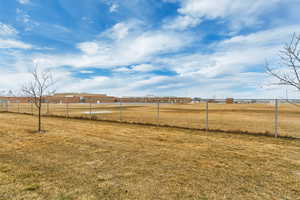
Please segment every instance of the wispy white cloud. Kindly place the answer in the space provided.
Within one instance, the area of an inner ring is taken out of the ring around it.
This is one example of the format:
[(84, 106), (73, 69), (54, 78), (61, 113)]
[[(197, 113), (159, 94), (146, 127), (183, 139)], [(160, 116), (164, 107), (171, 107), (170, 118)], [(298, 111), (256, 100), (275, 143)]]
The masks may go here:
[(226, 74), (233, 74), (241, 72), (245, 70), (250, 70), (254, 67), (261, 66), (262, 68), (266, 60), (271, 60), (273, 64), (278, 57), (277, 54), (284, 42), (289, 40), (291, 35), (295, 31), (300, 31), (300, 26), (286, 26), (258, 32), (252, 34), (236, 36), (226, 40), (218, 42), (207, 47), (213, 52), (209, 53), (197, 53), (185, 55), (178, 55), (171, 57), (157, 59), (163, 63), (167, 64), (175, 71), (183, 76), (188, 75), (200, 75), (204, 77), (214, 77)]
[(163, 28), (166, 29), (170, 29), (177, 30), (175, 29), (182, 30), (183, 30), (197, 26), (201, 21), (201, 19), (200, 18), (186, 15), (180, 15), (182, 16), (178, 16), (174, 19), (169, 19), (164, 22)]
[(17, 1), (21, 4), (29, 4), (30, 2), (30, 0), (19, 0)]
[(132, 70), (140, 72), (147, 72), (152, 71), (158, 69), (158, 67), (151, 64), (142, 64), (138, 65), (134, 65), (132, 68)]
[[(72, 55), (57, 56), (57, 58), (53, 58), (53, 56), (46, 56), (50, 63), (52, 62), (54, 66), (65, 65), (70, 65), (76, 67), (93, 67), (108, 68), (116, 66), (124, 66), (139, 63), (144, 63), (153, 59), (155, 56), (166, 53), (176, 52), (189, 45), (193, 40), (192, 36), (185, 34), (181, 34), (170, 31), (158, 31), (132, 32), (128, 31), (123, 36), (117, 35), (116, 37), (112, 37), (107, 42), (107, 38), (101, 38), (97, 40), (80, 43), (76, 45), (82, 52), (82, 54), (76, 56)], [(106, 35), (108, 31), (104, 31), (104, 35)]]
[(110, 38), (120, 40), (128, 36), (129, 32), (130, 29), (133, 28), (134, 24), (130, 23), (125, 23), (122, 22), (115, 24), (112, 28), (106, 31), (101, 35), (105, 36), (110, 37)]
[(113, 69), (114, 72), (131, 73), (131, 74), (136, 73), (145, 73), (153, 71), (158, 69), (162, 69), (160, 67), (152, 65), (153, 64), (136, 64), (138, 65), (133, 65), (129, 67), (117, 67)]
[[(85, 79), (76, 79), (68, 77), (69, 80), (64, 83), (65, 85), (66, 83), (68, 84), (63, 87), (67, 87), (68, 91), (72, 91), (83, 92), (89, 90), (98, 90), (100, 93), (100, 88), (105, 87), (104, 84), (106, 85), (107, 81), (108, 83), (109, 78), (104, 76), (94, 76), (96, 77)], [(69, 83), (66, 82), (70, 81), (69, 82)]]
[(95, 72), (88, 70), (82, 70), (78, 72), (81, 72), (79, 73), (86, 74), (93, 74)]
[(121, 40), (129, 36), (132, 37), (139, 35), (145, 32), (146, 32), (146, 28), (145, 23), (139, 20), (129, 20), (127, 21), (122, 21), (116, 24), (99, 34), (99, 38), (101, 39), (106, 38), (113, 40)]
[(1, 22), (0, 23), (0, 37), (10, 37), (15, 36), (19, 33), (18, 32), (15, 28), (10, 25), (5, 24)]
[(25, 12), (24, 10), (17, 8), (16, 11), (17, 15), (16, 20), (17, 18), (17, 21), (21, 22), (25, 27), (25, 31), (30, 31), (34, 29), (34, 28), (39, 26), (40, 24), (40, 23), (32, 19), (30, 15)]
[(18, 32), (13, 26), (0, 22), (0, 49), (29, 49), (33, 48), (33, 46), (24, 42), (18, 40), (17, 38)]
[(95, 22), (89, 17), (82, 17), (81, 20), (86, 23), (89, 24), (91, 24)]
[(77, 49), (78, 48), (84, 53), (88, 55), (94, 55), (99, 51), (100, 47), (100, 45), (94, 42), (82, 42), (84, 43), (80, 43), (77, 45)]
[(109, 11), (112, 12), (116, 12), (118, 10), (119, 6), (118, 4), (114, 3), (113, 3), (110, 8)]
[(33, 48), (33, 46), (29, 44), (27, 44), (21, 41), (19, 41), (12, 39), (0, 39), (0, 49), (15, 49), (13, 48), (22, 49), (29, 49)]
[[(266, 1), (262, 0), (245, 1), (237, 0), (220, 0), (216, 1), (206, 0), (182, 0), (173, 2), (180, 2), (180, 7), (178, 10), (179, 16), (175, 17), (172, 21), (168, 20), (165, 26), (168, 27), (180, 29), (184, 29), (195, 26), (201, 23), (202, 21), (215, 19), (228, 21), (232, 30), (239, 30), (244, 27), (257, 26), (263, 23), (263, 19), (261, 17), (270, 13), (276, 9), (280, 9), (283, 5), (281, 0), (270, 0)], [(285, 0), (285, 5), (300, 7), (294, 0)]]
[(113, 71), (114, 72), (118, 72), (116, 73), (121, 72), (129, 72), (132, 70), (130, 68), (126, 67), (117, 67), (112, 69)]

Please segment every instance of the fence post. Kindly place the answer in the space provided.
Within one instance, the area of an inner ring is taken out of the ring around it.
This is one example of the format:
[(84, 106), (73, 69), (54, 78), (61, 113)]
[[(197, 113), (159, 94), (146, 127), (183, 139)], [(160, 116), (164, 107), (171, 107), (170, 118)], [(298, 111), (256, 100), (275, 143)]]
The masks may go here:
[(205, 124), (205, 130), (208, 131), (208, 127), (209, 129), (208, 124), (208, 101), (206, 101), (206, 111)]
[(279, 137), (278, 136), (278, 99), (275, 99), (275, 122), (274, 126), (275, 130), (275, 138)]
[(90, 114), (90, 120), (92, 120), (92, 103), (89, 104)]
[(160, 123), (160, 103), (158, 100), (157, 105), (157, 124), (159, 127)]
[(33, 102), (31, 102), (31, 114), (34, 115), (33, 110)]
[(18, 101), (18, 113), (20, 113), (20, 103)]
[(69, 106), (67, 102), (66, 105), (66, 117), (69, 118), (69, 107), (68, 109)]
[(50, 112), (49, 111), (49, 102), (47, 102), (47, 116)]
[(122, 103), (120, 98), (119, 103), (119, 119), (121, 123), (122, 120)]

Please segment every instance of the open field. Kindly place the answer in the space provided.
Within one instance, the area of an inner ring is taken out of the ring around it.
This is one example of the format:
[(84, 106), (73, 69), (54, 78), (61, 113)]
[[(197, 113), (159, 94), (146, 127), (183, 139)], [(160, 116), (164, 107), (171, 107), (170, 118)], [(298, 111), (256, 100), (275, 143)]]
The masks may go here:
[(243, 135), (236, 135), (221, 133), (210, 133), (172, 128), (167, 128), (70, 119), (54, 118), (44, 118), (44, 128), (49, 131), (45, 134), (34, 134), (36, 117), (4, 113), (0, 113), (0, 199), (42, 199), (64, 200), (77, 199), (181, 199), (241, 199), (245, 200), (262, 199), (276, 199), (295, 200), (300, 199), (300, 141)]
[[(159, 104), (159, 116), (158, 113), (158, 108), (157, 104), (123, 104), (120, 108), (119, 104), (45, 104), (43, 114), (74, 117), (92, 118), (96, 119), (144, 123), (149, 124), (156, 124), (192, 128), (205, 129), (206, 107), (204, 102), (199, 104)], [(275, 115), (274, 111), (275, 109), (273, 104), (223, 104), (209, 103), (208, 122), (209, 129), (229, 131), (245, 131), (255, 133), (265, 133), (274, 134), (275, 127), (274, 122)], [(278, 130), (280, 135), (287, 136), (300, 137), (300, 106), (288, 104), (280, 104), (279, 109), (279, 119)], [(9, 111), (28, 113), (36, 112), (31, 104), (9, 104)]]

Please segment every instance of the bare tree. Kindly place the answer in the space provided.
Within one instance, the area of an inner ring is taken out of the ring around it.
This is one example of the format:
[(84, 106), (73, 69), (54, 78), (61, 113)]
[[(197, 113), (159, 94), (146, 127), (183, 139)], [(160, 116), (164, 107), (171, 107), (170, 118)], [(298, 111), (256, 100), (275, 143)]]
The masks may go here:
[(290, 42), (291, 43), (287, 43), (279, 53), (280, 59), (280, 64), (282, 68), (278, 70), (274, 68), (271, 68), (267, 62), (266, 66), (266, 69), (269, 74), (277, 79), (278, 81), (277, 85), (280, 85), (291, 86), (295, 88), (300, 91), (300, 33), (298, 36), (294, 33)]
[(41, 125), (42, 127), (41, 118), (41, 113), (43, 104), (45, 99), (43, 98), (46, 96), (53, 94), (54, 92), (55, 91), (51, 90), (54, 84), (54, 83), (51, 72), (49, 71), (42, 71), (37, 67), (31, 72), (32, 78), (33, 79), (22, 87), (22, 91), (24, 95), (31, 98), (34, 104), (38, 110), (38, 132), (42, 133), (42, 130)]

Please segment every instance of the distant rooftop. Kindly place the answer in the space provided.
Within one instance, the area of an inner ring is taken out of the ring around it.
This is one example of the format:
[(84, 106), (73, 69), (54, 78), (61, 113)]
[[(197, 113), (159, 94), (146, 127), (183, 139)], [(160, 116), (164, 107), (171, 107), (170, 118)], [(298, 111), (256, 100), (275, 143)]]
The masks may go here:
[(55, 93), (54, 96), (108, 96), (105, 94), (98, 94), (84, 93)]

